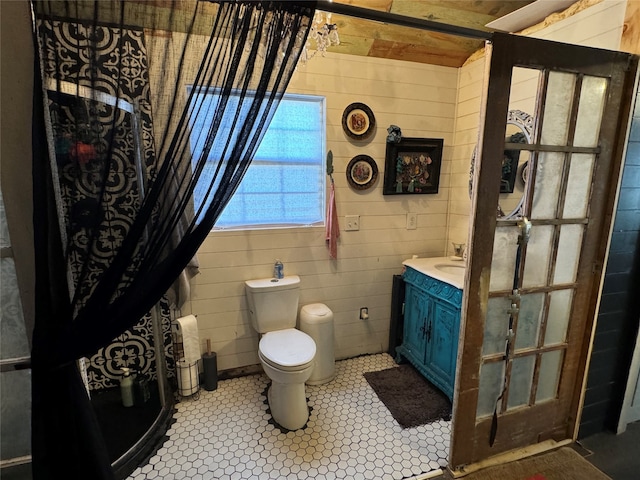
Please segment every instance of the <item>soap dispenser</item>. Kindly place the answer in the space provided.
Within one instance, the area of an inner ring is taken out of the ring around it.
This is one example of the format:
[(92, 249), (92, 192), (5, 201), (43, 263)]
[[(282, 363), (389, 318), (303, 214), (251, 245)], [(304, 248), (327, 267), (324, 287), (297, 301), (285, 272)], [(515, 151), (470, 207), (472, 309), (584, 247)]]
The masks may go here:
[(134, 380), (130, 372), (130, 368), (122, 367), (123, 376), (120, 382), (120, 386), (122, 401), (123, 406), (130, 407), (134, 405), (134, 389), (133, 391)]

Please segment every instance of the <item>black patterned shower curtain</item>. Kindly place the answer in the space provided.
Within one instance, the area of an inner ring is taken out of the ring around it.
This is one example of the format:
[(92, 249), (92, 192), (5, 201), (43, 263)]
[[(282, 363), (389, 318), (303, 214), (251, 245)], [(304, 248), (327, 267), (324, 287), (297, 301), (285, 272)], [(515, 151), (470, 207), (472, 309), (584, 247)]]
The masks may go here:
[[(130, 329), (160, 300), (188, 264), (240, 182), (294, 70), (307, 36), (315, 6), (314, 2), (207, 2), (191, 0), (150, 2), (130, 1), (97, 1), (33, 2), (35, 39), (39, 56), (34, 112), (34, 224), (36, 259), (36, 320), (32, 354), (33, 392), (33, 478), (102, 479), (113, 478), (108, 457), (77, 367), (77, 360), (94, 354)], [(215, 91), (221, 100), (208, 111), (202, 101), (206, 91)], [(203, 203), (193, 204), (196, 190)]]
[[(66, 232), (69, 266), (73, 279), (82, 276), (82, 252), (88, 240), (87, 231), (97, 219), (93, 211), (98, 208), (94, 198), (100, 177), (98, 157), (106, 152), (106, 140), (110, 139), (113, 161), (108, 173), (110, 222), (102, 226), (102, 238), (95, 243), (94, 265), (87, 273), (87, 284), (92, 285), (95, 275), (107, 267), (112, 253), (113, 241), (122, 237), (117, 225), (130, 224), (131, 206), (139, 203), (145, 191), (137, 186), (143, 184), (148, 171), (155, 168), (156, 159), (152, 124), (148, 61), (143, 28), (128, 27), (118, 30), (106, 25), (95, 26), (67, 21), (38, 21), (39, 36), (57, 45), (56, 56), (43, 59), (45, 72), (60, 72), (47, 77), (46, 89), (53, 133), (59, 193), (57, 202), (61, 207)], [(152, 381), (157, 378), (156, 364), (163, 358), (156, 358), (156, 347), (163, 350), (172, 371), (171, 317), (181, 305), (163, 296), (159, 303), (163, 345), (154, 345), (153, 321), (150, 313), (91, 356), (84, 364), (87, 386), (92, 393), (117, 386), (124, 366)], [(99, 104), (92, 106), (93, 93), (90, 87), (76, 90), (76, 69), (89, 66), (75, 46), (90, 36), (92, 27), (103, 41), (95, 46), (95, 56), (103, 59), (115, 54), (128, 66), (116, 84), (107, 63), (96, 62), (96, 78), (101, 79)], [(66, 63), (75, 67), (67, 69), (56, 68), (56, 57), (66, 58)], [(135, 161), (131, 163), (127, 152), (135, 152)], [(185, 275), (193, 276), (197, 269), (189, 268)], [(101, 140), (97, 142), (92, 141), (93, 130)]]

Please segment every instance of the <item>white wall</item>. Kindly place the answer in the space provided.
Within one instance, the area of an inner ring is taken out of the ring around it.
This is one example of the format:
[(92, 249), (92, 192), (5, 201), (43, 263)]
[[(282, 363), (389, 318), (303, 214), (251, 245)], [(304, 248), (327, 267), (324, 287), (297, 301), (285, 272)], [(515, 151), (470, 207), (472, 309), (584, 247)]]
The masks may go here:
[[(326, 96), (327, 116), (327, 150), (332, 150), (334, 157), (337, 207), (342, 227), (337, 261), (329, 260), (322, 227), (256, 231), (212, 232), (197, 254), (202, 272), (192, 281), (192, 298), (182, 313), (197, 314), (202, 344), (210, 338), (221, 370), (256, 364), (258, 336), (249, 325), (243, 280), (271, 276), (274, 259), (279, 258), (284, 262), (286, 274), (301, 275), (301, 303), (325, 302), (335, 313), (337, 359), (383, 351), (387, 349), (392, 276), (401, 272), (401, 262), (412, 255), (439, 256), (451, 252), (451, 242), (467, 243), (470, 204), (468, 190), (470, 160), (477, 138), (485, 62), (483, 57), (459, 69), (335, 54), (314, 57), (304, 66), (299, 66), (288, 91)], [(445, 143), (439, 193), (435, 195), (382, 195), (387, 127), (391, 124), (400, 126), (405, 137), (443, 138)], [(599, 4), (530, 35), (536, 37), (613, 49), (619, 46), (625, 1), (604, 0)], [(350, 140), (342, 131), (341, 120), (344, 108), (352, 102), (363, 102), (371, 108), (376, 118), (377, 130), (370, 140), (359, 142)], [(371, 155), (379, 167), (379, 177), (375, 187), (365, 191), (353, 191), (346, 182), (345, 169), (349, 160), (359, 154)], [(530, 81), (514, 85), (514, 107), (532, 111)], [(360, 215), (360, 232), (344, 232), (344, 215)], [(418, 213), (418, 229), (406, 230), (407, 212)], [(361, 306), (369, 307), (370, 320), (362, 322), (357, 318)]]
[(462, 243), (468, 243), (468, 229), (471, 204), (469, 194), (469, 180), (471, 159), (478, 137), (484, 75), (485, 71), (485, 57), (481, 58), (464, 66), (459, 69), (456, 120), (451, 170), (450, 189), (450, 198), (448, 215), (447, 250), (451, 253), (451, 242)]
[[(449, 192), (458, 70), (453, 68), (335, 54), (313, 57), (305, 66), (299, 66), (287, 92), (326, 96), (327, 118), (327, 149), (333, 151), (337, 206), (341, 227), (337, 261), (330, 260), (325, 243), (323, 227), (254, 231), (212, 232), (198, 252), (201, 273), (192, 282), (191, 303), (182, 311), (197, 314), (201, 340), (211, 339), (213, 349), (218, 355), (218, 368), (222, 370), (259, 363), (257, 356), (258, 337), (250, 325), (245, 303), (244, 280), (271, 276), (274, 259), (283, 260), (286, 274), (298, 274), (301, 278), (301, 305), (316, 302), (326, 303), (335, 314), (336, 356), (342, 358), (387, 350), (393, 274), (401, 274), (401, 261), (415, 254), (422, 256), (440, 256), (445, 254)], [(382, 191), (387, 128), (391, 124), (400, 126), (404, 137), (444, 138), (444, 147), (439, 194), (383, 196)], [(352, 141), (343, 132), (341, 122), (344, 109), (352, 102), (362, 102), (369, 106), (375, 115), (377, 131), (368, 141)], [(365, 191), (353, 191), (346, 182), (345, 169), (350, 159), (359, 154), (367, 154), (376, 161), (380, 173), (376, 185)], [(344, 231), (344, 215), (360, 215), (360, 231)], [(406, 230), (406, 212), (418, 213), (418, 229)], [(359, 321), (359, 308), (369, 307), (369, 321)]]

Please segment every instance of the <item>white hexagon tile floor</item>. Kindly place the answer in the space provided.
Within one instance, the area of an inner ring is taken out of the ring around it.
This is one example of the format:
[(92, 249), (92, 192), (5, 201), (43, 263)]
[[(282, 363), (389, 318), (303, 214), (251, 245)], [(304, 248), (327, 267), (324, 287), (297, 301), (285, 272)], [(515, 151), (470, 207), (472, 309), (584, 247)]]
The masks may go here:
[(380, 370), (397, 366), (389, 354), (375, 354), (336, 362), (336, 378), (331, 382), (318, 386), (307, 386), (306, 392), (311, 412), (306, 428), (295, 431), (283, 432), (271, 423), (264, 394), (269, 378), (260, 374), (220, 381), (215, 391), (201, 390), (195, 399), (184, 399), (177, 404), (176, 420), (167, 433), (169, 438), (146, 465), (137, 468), (128, 480), (176, 479), (202, 480), (243, 479), (369, 479), (396, 480), (420, 477), (446, 466), (450, 434), (450, 421), (440, 420), (427, 425), (404, 429), (397, 423), (364, 378), (363, 372)]

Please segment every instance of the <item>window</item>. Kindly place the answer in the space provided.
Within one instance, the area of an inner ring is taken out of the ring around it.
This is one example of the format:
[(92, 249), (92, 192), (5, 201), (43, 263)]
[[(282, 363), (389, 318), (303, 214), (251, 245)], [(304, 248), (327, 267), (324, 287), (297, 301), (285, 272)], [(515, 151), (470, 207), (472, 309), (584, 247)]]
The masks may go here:
[[(324, 222), (325, 176), (324, 149), (325, 139), (325, 106), (324, 97), (286, 94), (281, 101), (274, 116), (240, 185), (216, 223), (215, 229), (264, 228), (320, 225)], [(201, 111), (214, 111), (208, 106), (217, 104), (219, 96), (215, 93), (206, 93)], [(191, 147), (195, 158), (202, 145), (192, 135)], [(196, 189), (195, 200), (197, 209), (203, 200)], [(201, 116), (195, 122), (206, 122), (206, 115)], [(194, 127), (194, 133), (201, 129)]]

